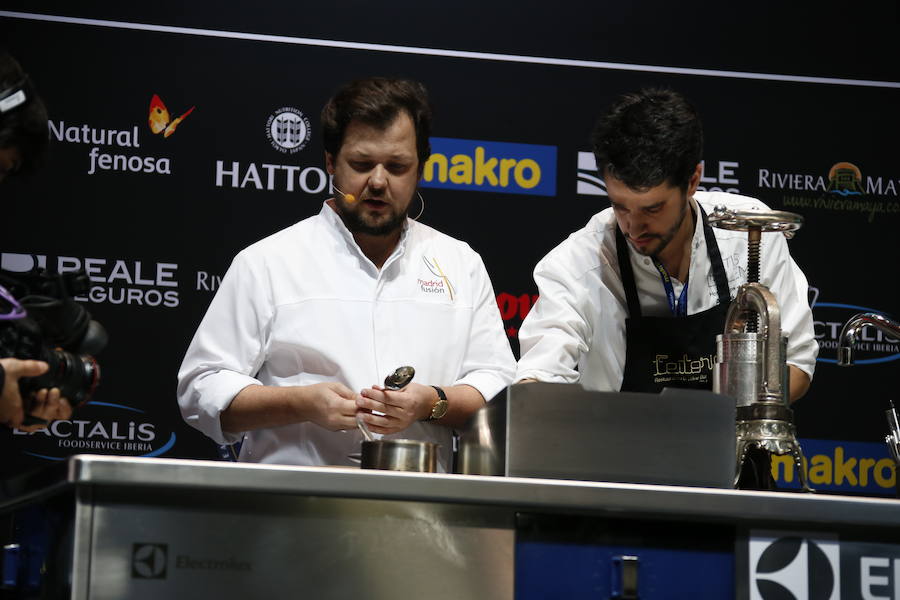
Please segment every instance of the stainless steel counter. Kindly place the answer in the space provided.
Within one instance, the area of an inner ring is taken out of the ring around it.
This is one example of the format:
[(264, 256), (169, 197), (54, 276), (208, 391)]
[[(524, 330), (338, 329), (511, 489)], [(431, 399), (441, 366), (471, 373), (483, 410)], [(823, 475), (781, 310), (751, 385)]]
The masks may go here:
[[(71, 580), (71, 599), (157, 598), (161, 592), (173, 597), (286, 597), (286, 590), (309, 589), (316, 598), (395, 598), (400, 584), (406, 597), (503, 599), (522, 596), (516, 585), (517, 537), (523, 515), (582, 519), (587, 523), (657, 523), (725, 531), (725, 546), (733, 548), (739, 532), (751, 529), (816, 531), (836, 536), (858, 531), (885, 540), (900, 540), (900, 501), (885, 499), (503, 477), (400, 473), (337, 468), (297, 467), (84, 455), (71, 458), (65, 468), (30, 490), (7, 488), (0, 512), (19, 515), (35, 506), (46, 512), (66, 512), (60, 530), (52, 535), (52, 545), (64, 546), (55, 559), (60, 581)], [(681, 541), (689, 549), (691, 539)]]

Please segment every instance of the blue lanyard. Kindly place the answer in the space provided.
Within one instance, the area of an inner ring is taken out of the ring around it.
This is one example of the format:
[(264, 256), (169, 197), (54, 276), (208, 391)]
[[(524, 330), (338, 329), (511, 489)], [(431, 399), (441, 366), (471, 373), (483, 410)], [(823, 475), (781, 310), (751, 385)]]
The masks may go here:
[(674, 289), (670, 276), (665, 268), (661, 263), (654, 259), (653, 262), (660, 274), (670, 307), (672, 314), (677, 317), (687, 315), (687, 292), (688, 286), (686, 282), (682, 290), (677, 302), (675, 298)]

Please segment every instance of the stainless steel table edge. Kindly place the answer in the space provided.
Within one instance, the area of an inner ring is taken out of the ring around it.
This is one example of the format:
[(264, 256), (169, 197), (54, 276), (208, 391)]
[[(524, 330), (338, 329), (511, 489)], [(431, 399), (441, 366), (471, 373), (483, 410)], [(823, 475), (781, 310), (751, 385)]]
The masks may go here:
[(900, 527), (900, 500), (781, 492), (759, 492), (691, 487), (593, 482), (547, 479), (391, 472), (345, 468), (308, 467), (171, 459), (78, 455), (70, 458), (67, 479), (71, 485), (183, 488), (278, 493), (312, 496), (437, 502), (461, 504), (503, 506), (522, 511), (545, 511), (674, 518), (736, 523), (761, 521), (856, 526)]

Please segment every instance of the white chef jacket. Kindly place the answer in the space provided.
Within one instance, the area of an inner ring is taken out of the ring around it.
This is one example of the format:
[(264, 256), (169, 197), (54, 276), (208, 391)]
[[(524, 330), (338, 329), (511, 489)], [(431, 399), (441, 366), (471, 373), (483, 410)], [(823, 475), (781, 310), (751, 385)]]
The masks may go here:
[[(625, 320), (628, 316), (627, 303), (618, 268), (615, 237), (616, 219), (612, 208), (607, 208), (590, 219), (584, 228), (572, 234), (539, 262), (533, 273), (540, 297), (522, 323), (519, 334), (522, 355), (517, 367), (516, 380), (531, 379), (548, 382), (581, 383), (586, 390), (619, 391), (623, 380), (626, 353)], [(812, 313), (807, 300), (808, 283), (803, 273), (790, 256), (785, 236), (780, 233), (763, 233), (761, 245), (760, 282), (768, 287), (780, 305), (782, 335), (788, 336), (787, 361), (812, 377), (818, 350), (814, 337)], [(719, 303), (697, 203), (709, 214), (720, 204), (734, 210), (767, 210), (766, 206), (756, 199), (722, 192), (697, 192), (690, 201), (696, 216), (688, 280), (688, 315), (706, 311)], [(651, 258), (636, 253), (629, 245), (629, 254), (643, 316), (671, 317), (671, 310), (660, 275)], [(738, 287), (746, 282), (747, 250), (747, 233), (713, 228), (733, 298)], [(675, 298), (679, 296), (685, 284), (673, 279)]]
[[(219, 443), (233, 443), (243, 438), (240, 461), (306, 465), (353, 465), (347, 455), (360, 453), (361, 435), (357, 429), (332, 432), (309, 422), (233, 434), (221, 430), (220, 415), (242, 389), (249, 385), (300, 386), (336, 380), (356, 391), (379, 384), (398, 367), (409, 364), (417, 370), (414, 381), (428, 385), (471, 385), (489, 400), (511, 382), (516, 367), (488, 275), (480, 256), (466, 244), (408, 218), (397, 247), (379, 271), (360, 249), (336, 212), (325, 203), (319, 213), (250, 246), (236, 256), (191, 343), (179, 371), (178, 398), (184, 420)], [(444, 426), (419, 422), (390, 437), (438, 442), (439, 468), (447, 470), (451, 447), (451, 430)]]

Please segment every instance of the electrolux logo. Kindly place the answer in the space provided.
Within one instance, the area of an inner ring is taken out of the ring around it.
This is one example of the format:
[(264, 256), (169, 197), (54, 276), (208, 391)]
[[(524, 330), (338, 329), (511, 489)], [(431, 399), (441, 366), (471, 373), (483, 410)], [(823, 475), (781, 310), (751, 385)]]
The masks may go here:
[[(814, 320), (814, 335), (819, 347), (817, 362), (836, 364), (841, 331), (845, 323), (856, 314), (866, 312), (887, 314), (880, 310), (849, 303), (818, 302), (819, 290), (811, 287), (812, 300), (811, 304)], [(862, 329), (854, 348), (854, 365), (880, 364), (900, 359), (900, 341), (873, 327), (869, 326)]]
[(14, 272), (26, 272), (37, 267), (47, 269), (52, 272), (63, 273), (84, 270), (92, 284), (85, 296), (76, 296), (75, 300), (82, 302), (120, 304), (153, 307), (174, 308), (179, 305), (177, 273), (178, 265), (174, 263), (157, 263), (138, 260), (58, 256), (16, 253), (0, 253), (0, 268)]
[(132, 549), (132, 578), (145, 579), (165, 579), (167, 576), (168, 548), (168, 544), (148, 543), (134, 543)]
[(556, 195), (557, 148), (552, 146), (449, 138), (431, 137), (432, 154), (424, 166), (422, 187), (457, 189), (462, 190), (549, 196)]
[(783, 532), (776, 533), (752, 531), (749, 538), (748, 556), (749, 560), (749, 591), (751, 600), (836, 600), (840, 598), (840, 551), (837, 539), (823, 535), (812, 537), (805, 535), (787, 535)]
[(266, 136), (274, 148), (280, 152), (293, 154), (303, 149), (309, 142), (311, 134), (310, 120), (298, 109), (291, 107), (281, 107), (270, 115), (266, 123)]

